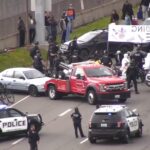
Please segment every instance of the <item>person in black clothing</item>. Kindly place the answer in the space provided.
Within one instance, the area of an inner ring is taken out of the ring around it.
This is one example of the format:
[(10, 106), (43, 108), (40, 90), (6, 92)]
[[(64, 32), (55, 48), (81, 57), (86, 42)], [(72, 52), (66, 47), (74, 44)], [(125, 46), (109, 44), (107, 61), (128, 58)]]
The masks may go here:
[(38, 150), (38, 145), (40, 138), (37, 131), (36, 130), (34, 125), (32, 125), (28, 133), (28, 141), (30, 146), (30, 150)]
[(25, 33), (26, 29), (25, 28), (25, 24), (22, 18), (20, 17), (19, 16), (18, 27), (17, 28), (19, 32), (19, 47), (21, 47), (25, 45)]
[(62, 55), (61, 53), (58, 53), (54, 59), (54, 63), (53, 61), (54, 64), (53, 73), (55, 73), (55, 77), (58, 78), (60, 73), (62, 74), (62, 70), (64, 70), (60, 67), (60, 63), (65, 61), (63, 60)]
[(136, 65), (139, 67), (137, 68), (143, 69), (143, 60), (145, 56), (144, 52), (143, 52), (140, 50), (141, 48), (139, 44), (138, 47), (137, 47), (135, 52), (132, 54), (130, 55), (132, 56), (130, 56), (133, 61), (135, 61)]
[(123, 3), (122, 12), (122, 19), (125, 19), (125, 16), (128, 14), (129, 15), (131, 20), (132, 20), (132, 16), (134, 15), (132, 4), (127, 1), (129, 0), (126, 0), (124, 4)]
[(54, 17), (55, 16), (50, 16), (48, 22), (49, 20), (49, 27), (51, 30), (51, 34), (48, 36), (52, 36), (54, 42), (55, 41), (56, 43), (57, 33), (57, 23)]
[(43, 69), (44, 66), (42, 61), (43, 61), (41, 57), (41, 55), (39, 51), (37, 51), (35, 56), (34, 57), (33, 63), (33, 67), (43, 73), (44, 73), (44, 67)]
[(105, 51), (104, 50), (104, 54), (101, 59), (100, 59), (102, 64), (108, 67), (111, 67), (112, 63), (112, 61), (107, 52)]
[(77, 42), (77, 38), (75, 36), (72, 42), (70, 42), (69, 46), (68, 50), (69, 48), (69, 60), (70, 58), (69, 62), (71, 63), (74, 62), (78, 62), (79, 58), (79, 50)]
[(40, 51), (39, 46), (39, 42), (35, 42), (34, 45), (30, 50), (30, 55), (32, 59), (33, 60), (34, 60), (34, 56), (35, 56), (37, 51)]
[(134, 61), (132, 61), (127, 69), (126, 73), (127, 79), (127, 85), (128, 89), (130, 89), (131, 81), (133, 81), (135, 92), (137, 94), (139, 94), (137, 84), (136, 78), (137, 80), (138, 69)]
[(49, 46), (47, 55), (47, 59), (49, 63), (50, 67), (49, 67), (52, 72), (54, 69), (54, 62), (55, 58), (57, 55), (58, 47), (54, 41), (52, 40), (50, 41), (49, 42)]
[(75, 131), (75, 135), (77, 139), (78, 137), (78, 130), (77, 132), (78, 128), (81, 136), (81, 137), (85, 137), (85, 135), (83, 133), (81, 123), (81, 118), (82, 120), (81, 115), (79, 111), (78, 107), (75, 107), (75, 112), (71, 114), (71, 118), (72, 118)]
[(113, 23), (118, 24), (119, 22), (119, 16), (117, 12), (115, 11), (117, 10), (113, 10), (111, 16), (110, 21), (111, 23), (115, 22)]

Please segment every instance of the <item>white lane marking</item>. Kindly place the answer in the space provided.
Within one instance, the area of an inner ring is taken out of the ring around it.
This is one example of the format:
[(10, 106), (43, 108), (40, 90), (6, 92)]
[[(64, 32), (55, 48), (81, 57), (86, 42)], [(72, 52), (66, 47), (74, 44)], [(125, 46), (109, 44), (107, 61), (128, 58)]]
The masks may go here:
[(79, 143), (82, 144), (88, 141), (88, 138), (84, 139), (84, 140)]
[(65, 115), (73, 109), (69, 109), (60, 114), (57, 116), (61, 117)]
[(30, 95), (27, 96), (21, 99), (15, 103), (10, 106), (11, 107), (13, 107), (18, 104), (30, 97)]
[(22, 139), (19, 139), (12, 143), (12, 145), (16, 145), (17, 144), (23, 140), (24, 140), (24, 138), (20, 138)]

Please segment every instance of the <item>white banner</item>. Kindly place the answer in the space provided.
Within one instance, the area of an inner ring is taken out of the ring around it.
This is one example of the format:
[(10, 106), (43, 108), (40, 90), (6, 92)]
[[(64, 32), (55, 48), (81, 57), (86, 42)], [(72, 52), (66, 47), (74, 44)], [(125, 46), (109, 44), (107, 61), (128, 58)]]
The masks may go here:
[(117, 42), (123, 42), (140, 43), (145, 43), (150, 42), (150, 25), (119, 25), (111, 24), (109, 25), (108, 34), (108, 41)]

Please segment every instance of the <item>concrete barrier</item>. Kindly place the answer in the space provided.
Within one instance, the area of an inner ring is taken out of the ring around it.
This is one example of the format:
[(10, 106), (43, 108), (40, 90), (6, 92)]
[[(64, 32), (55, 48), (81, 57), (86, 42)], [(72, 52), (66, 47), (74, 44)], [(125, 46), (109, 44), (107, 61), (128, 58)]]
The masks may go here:
[[(84, 10), (77, 14), (77, 15), (76, 19), (74, 23), (74, 27), (76, 27), (92, 22), (101, 18), (105, 16), (109, 16), (112, 12), (113, 9), (116, 9), (118, 12), (121, 11), (124, 1), (125, 0), (113, 0), (110, 2), (102, 4), (99, 6), (86, 10)], [(141, 0), (130, 0), (133, 5), (135, 5), (139, 4)], [(135, 15), (136, 17), (136, 14)]]
[[(75, 20), (74, 23), (74, 27), (78, 27), (85, 24), (92, 22), (102, 17), (110, 15), (113, 9), (115, 9), (119, 12), (122, 8), (123, 4), (125, 0), (83, 0), (85, 8), (85, 10), (81, 10), (80, 0), (74, 0), (70, 1), (66, 0), (54, 0), (53, 3), (52, 13), (54, 14), (58, 21), (60, 17), (63, 9), (63, 8), (67, 7), (70, 2), (74, 3), (73, 4), (73, 5), (77, 11), (77, 15)], [(19, 15), (23, 16), (25, 22), (25, 16), (26, 12), (25, 11), (26, 9), (25, 4), (25, 0), (24, 2), (21, 0), (11, 0), (11, 4), (10, 2), (9, 4), (10, 0), (0, 0), (0, 8), (2, 8), (0, 11), (0, 30), (1, 28), (0, 35), (0, 49), (6, 48), (10, 48), (17, 47), (18, 43), (18, 36), (16, 27), (17, 25), (17, 19)], [(141, 0), (130, 0), (130, 2), (134, 5), (138, 4)], [(10, 14), (4, 14), (7, 16), (1, 15), (8, 9), (9, 9), (8, 6), (11, 7), (12, 7), (9, 11)], [(15, 11), (12, 9), (16, 8), (17, 6), (19, 9)], [(7, 34), (6, 34), (5, 30), (6, 31), (8, 32)], [(11, 29), (9, 33), (8, 30), (9, 31), (9, 29)], [(7, 1), (7, 4), (4, 3)], [(11, 11), (13, 12), (11, 15)], [(16, 6), (15, 4), (16, 1)], [(8, 19), (7, 21), (5, 20)], [(5, 9), (4, 7), (5, 5)]]

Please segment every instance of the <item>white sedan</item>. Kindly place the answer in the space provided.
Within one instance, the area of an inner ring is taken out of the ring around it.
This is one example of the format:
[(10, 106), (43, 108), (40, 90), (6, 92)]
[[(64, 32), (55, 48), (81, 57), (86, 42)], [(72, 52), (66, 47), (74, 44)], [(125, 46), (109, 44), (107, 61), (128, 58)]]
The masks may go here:
[(24, 91), (28, 92), (31, 96), (36, 96), (41, 92), (45, 92), (44, 87), (45, 82), (51, 78), (47, 77), (43, 74), (37, 70), (33, 68), (27, 68), (19, 67), (17, 68), (13, 68), (7, 69), (1, 72), (0, 75), (0, 85), (7, 85), (7, 88), (14, 90), (20, 91)]

